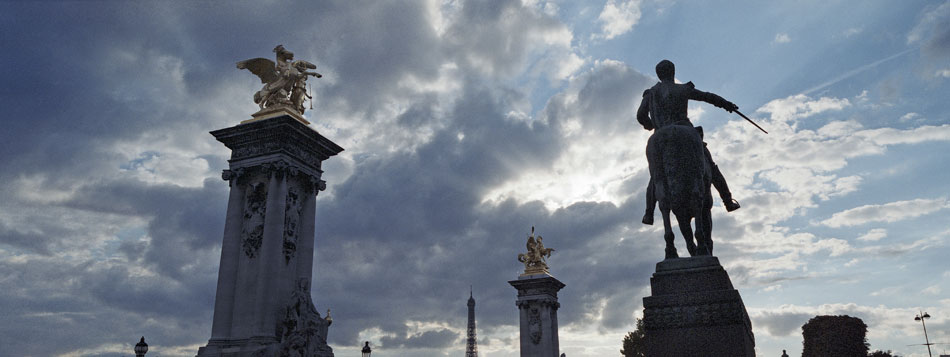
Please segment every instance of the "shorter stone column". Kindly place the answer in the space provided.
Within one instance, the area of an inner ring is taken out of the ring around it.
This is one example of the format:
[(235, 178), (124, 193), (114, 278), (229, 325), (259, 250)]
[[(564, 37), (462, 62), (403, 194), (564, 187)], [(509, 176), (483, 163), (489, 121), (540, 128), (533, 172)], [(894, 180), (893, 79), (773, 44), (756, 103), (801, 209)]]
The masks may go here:
[(525, 265), (525, 271), (516, 279), (508, 282), (519, 291), (516, 303), (519, 309), (520, 323), (520, 348), (522, 357), (559, 357), (559, 351), (557, 310), (560, 306), (556, 293), (566, 285), (550, 275), (546, 259), (555, 249), (545, 247), (541, 236), (534, 234), (533, 226), (526, 242), (527, 253), (518, 254), (518, 260)]
[(558, 326), (557, 311), (560, 306), (556, 293), (566, 285), (547, 273), (538, 275), (522, 275), (516, 280), (508, 281), (519, 292), (516, 304), (519, 308), (520, 322), (520, 348), (522, 357), (559, 357)]
[(651, 279), (652, 296), (643, 297), (646, 356), (754, 356), (754, 337), (748, 315), (738, 291), (734, 288), (728, 275), (715, 256), (697, 256), (689, 258), (673, 258), (657, 263), (655, 272)]

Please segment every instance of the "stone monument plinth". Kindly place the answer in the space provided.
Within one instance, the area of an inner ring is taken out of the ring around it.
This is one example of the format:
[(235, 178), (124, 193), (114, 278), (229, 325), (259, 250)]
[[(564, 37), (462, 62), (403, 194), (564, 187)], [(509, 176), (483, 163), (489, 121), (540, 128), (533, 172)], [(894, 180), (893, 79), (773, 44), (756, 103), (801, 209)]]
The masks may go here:
[(232, 150), (228, 168), (221, 177), (230, 183), (230, 192), (225, 223), (211, 337), (207, 345), (199, 349), (198, 356), (308, 356), (333, 357), (332, 349), (326, 344), (327, 330), (333, 319), (318, 313), (311, 299), (311, 282), (314, 248), (316, 195), (326, 187), (322, 177), (322, 162), (344, 149), (303, 124), (296, 112), (283, 115), (272, 113), (267, 117), (211, 132), (216, 139)]
[(754, 337), (748, 315), (739, 293), (733, 286), (727, 273), (714, 256), (698, 256), (689, 258), (673, 258), (657, 263), (655, 272), (651, 279), (652, 296), (643, 297), (646, 356), (754, 356)]

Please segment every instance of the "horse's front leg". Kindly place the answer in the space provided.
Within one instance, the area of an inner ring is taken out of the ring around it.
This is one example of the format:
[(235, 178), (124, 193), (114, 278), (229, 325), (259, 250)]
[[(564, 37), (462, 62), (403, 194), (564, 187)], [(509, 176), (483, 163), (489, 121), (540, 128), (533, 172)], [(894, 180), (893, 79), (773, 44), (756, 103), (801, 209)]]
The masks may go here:
[(712, 255), (713, 245), (712, 247), (711, 232), (712, 226), (710, 210), (704, 208), (696, 218), (696, 231), (695, 236), (698, 243), (699, 255)]
[(686, 241), (687, 249), (691, 256), (696, 256), (697, 252), (696, 245), (694, 241), (693, 232), (691, 225), (691, 217), (677, 213), (676, 217), (678, 224), (684, 239)]
[(661, 204), (660, 209), (663, 221), (664, 227), (664, 239), (666, 243), (665, 254), (665, 259), (678, 258), (678, 255), (674, 243), (674, 239), (675, 237), (671, 225), (670, 210)]

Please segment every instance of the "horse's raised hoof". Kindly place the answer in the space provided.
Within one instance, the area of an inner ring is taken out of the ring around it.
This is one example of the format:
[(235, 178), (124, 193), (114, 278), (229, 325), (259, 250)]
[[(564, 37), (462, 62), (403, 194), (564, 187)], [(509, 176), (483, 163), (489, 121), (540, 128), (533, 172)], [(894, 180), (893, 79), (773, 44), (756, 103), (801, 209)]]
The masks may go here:
[(731, 212), (736, 210), (740, 208), (741, 207), (738, 202), (734, 199), (729, 199), (731, 200), (725, 201), (723, 202), (727, 212)]
[(654, 223), (654, 216), (651, 211), (647, 213), (646, 212), (642, 218), (641, 222), (646, 225), (653, 225)]

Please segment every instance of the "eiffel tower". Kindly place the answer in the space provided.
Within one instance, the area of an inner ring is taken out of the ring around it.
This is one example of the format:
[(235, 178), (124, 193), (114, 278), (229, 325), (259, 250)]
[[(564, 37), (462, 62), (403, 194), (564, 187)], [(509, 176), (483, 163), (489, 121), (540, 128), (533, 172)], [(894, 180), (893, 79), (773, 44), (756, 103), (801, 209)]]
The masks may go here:
[(470, 297), (468, 301), (468, 318), (467, 337), (467, 341), (466, 352), (465, 357), (477, 357), (478, 355), (477, 351), (476, 336), (476, 332), (475, 315), (474, 313), (475, 301), (472, 294), (471, 287), (470, 288)]

